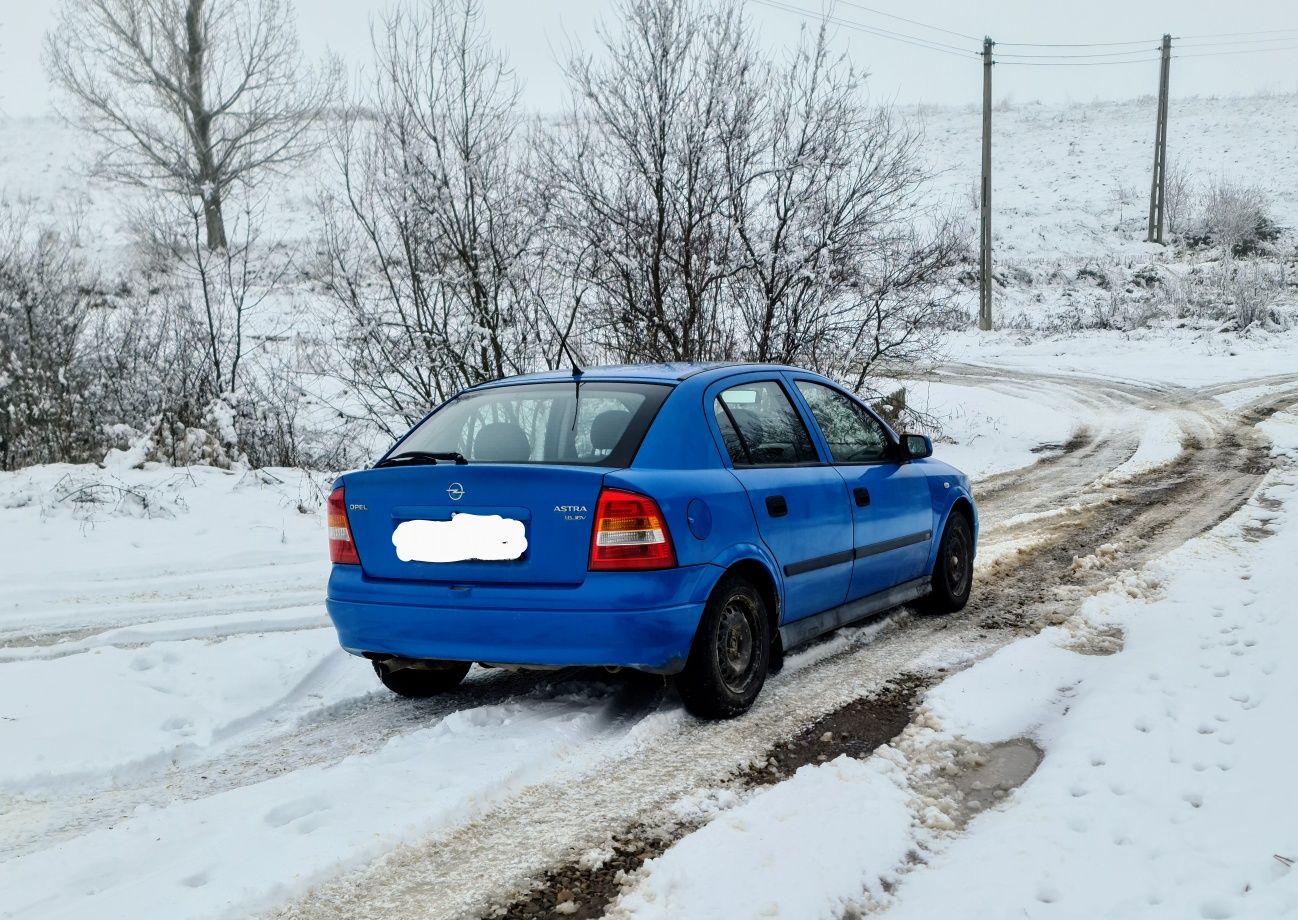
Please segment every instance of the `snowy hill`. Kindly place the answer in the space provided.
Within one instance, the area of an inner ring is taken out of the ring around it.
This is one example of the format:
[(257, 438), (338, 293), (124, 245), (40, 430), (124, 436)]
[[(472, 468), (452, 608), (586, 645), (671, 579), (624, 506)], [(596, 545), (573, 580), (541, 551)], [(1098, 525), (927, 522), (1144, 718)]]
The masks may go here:
[[(994, 112), (993, 143), (994, 262), (998, 280), (997, 326), (1131, 326), (1130, 317), (1107, 318), (1105, 306), (1092, 306), (1094, 288), (1113, 284), (1138, 297), (1123, 300), (1150, 300), (1149, 281), (1147, 266), (1169, 266), (1162, 279), (1174, 281), (1213, 256), (1144, 242), (1152, 157), (1153, 99), (1065, 104), (1001, 101)], [(1298, 226), (1298, 153), (1290, 126), (1298, 122), (1298, 94), (1173, 99), (1170, 108), (1169, 173), (1186, 181), (1179, 220), (1191, 220), (1198, 194), (1212, 182), (1225, 181), (1261, 191), (1275, 223), (1285, 231), (1265, 264), (1270, 272), (1298, 278), (1294, 231)], [(52, 117), (0, 119), (0, 201), (29, 208), (36, 222), (74, 229), (79, 247), (97, 264), (120, 270), (135, 258), (131, 216), (145, 201), (140, 191), (113, 185), (88, 174), (87, 140), (80, 132)], [(973, 107), (907, 106), (898, 113), (924, 130), (923, 153), (935, 173), (929, 195), (976, 227), (981, 112)], [(335, 166), (326, 151), (311, 165), (267, 183), (268, 233), (303, 271), (308, 273), (320, 230), (316, 194), (335, 179)], [(1291, 308), (1296, 296), (1291, 282), (1280, 299), (1282, 309)], [(977, 299), (970, 274), (965, 306), (972, 313)]]

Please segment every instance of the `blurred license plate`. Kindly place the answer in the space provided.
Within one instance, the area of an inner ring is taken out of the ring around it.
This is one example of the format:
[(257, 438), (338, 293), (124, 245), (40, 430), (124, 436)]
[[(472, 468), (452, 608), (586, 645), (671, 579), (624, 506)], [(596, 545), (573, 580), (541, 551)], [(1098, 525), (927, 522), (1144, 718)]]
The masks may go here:
[(399, 560), (435, 563), (459, 562), (472, 560), (497, 561), (515, 560), (521, 558), (527, 548), (526, 529), (523, 521), (496, 515), (480, 515), (469, 513), (454, 513), (449, 521), (411, 520), (401, 522), (393, 531), (392, 540)]

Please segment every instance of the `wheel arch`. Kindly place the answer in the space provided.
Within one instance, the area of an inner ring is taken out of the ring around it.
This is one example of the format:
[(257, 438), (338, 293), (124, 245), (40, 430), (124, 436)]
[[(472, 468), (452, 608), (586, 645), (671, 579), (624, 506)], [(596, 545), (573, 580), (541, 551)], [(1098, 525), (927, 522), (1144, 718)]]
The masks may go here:
[(768, 623), (773, 642), (778, 637), (781, 612), (781, 603), (779, 589), (771, 572), (764, 562), (754, 558), (746, 558), (734, 562), (727, 567), (721, 577), (732, 575), (743, 578), (753, 584), (765, 603)]
[(932, 572), (935, 565), (943, 534), (950, 519), (953, 514), (960, 514), (966, 519), (970, 526), (973, 543), (973, 553), (976, 558), (979, 531), (977, 509), (970, 496), (961, 490), (947, 508), (935, 530), (931, 546), (928, 571)]

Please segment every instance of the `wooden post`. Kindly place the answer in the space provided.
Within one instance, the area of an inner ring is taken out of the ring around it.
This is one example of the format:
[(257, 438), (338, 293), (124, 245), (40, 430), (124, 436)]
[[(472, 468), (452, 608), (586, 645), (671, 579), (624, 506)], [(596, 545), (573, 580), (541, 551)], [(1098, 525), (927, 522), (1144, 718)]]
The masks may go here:
[(986, 331), (992, 329), (992, 247), (991, 224), (991, 134), (993, 42), (988, 36), (984, 39), (983, 56), (982, 166), (981, 173), (980, 230), (980, 280), (979, 329)]
[(1166, 149), (1171, 46), (1171, 34), (1163, 34), (1161, 49), (1159, 94), (1156, 119), (1156, 133), (1154, 149), (1154, 159), (1147, 233), (1147, 241), (1162, 243), (1164, 234)]

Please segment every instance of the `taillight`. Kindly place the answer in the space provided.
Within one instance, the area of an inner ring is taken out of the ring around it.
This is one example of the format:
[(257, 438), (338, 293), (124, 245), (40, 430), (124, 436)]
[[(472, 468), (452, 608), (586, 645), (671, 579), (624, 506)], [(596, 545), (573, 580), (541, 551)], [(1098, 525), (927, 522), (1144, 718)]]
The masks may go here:
[(599, 496), (595, 514), (588, 569), (595, 571), (624, 570), (649, 570), (675, 567), (677, 563), (667, 524), (656, 502), (647, 496), (616, 489), (604, 489)]
[(344, 491), (343, 487), (339, 486), (333, 490), (328, 499), (327, 506), (328, 536), (331, 562), (349, 564), (359, 564), (360, 562), (352, 536), (347, 515)]

